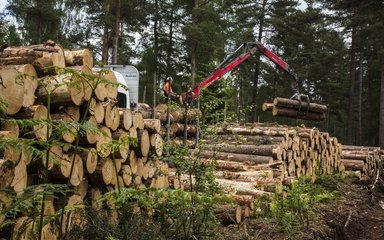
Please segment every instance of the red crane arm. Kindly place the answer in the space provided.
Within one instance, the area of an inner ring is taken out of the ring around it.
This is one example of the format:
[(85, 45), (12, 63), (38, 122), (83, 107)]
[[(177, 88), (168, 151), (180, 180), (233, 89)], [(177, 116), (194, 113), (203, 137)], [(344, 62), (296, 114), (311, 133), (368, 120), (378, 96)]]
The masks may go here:
[[(239, 65), (251, 56), (257, 51), (266, 57), (283, 70), (293, 77), (295, 81), (294, 90), (295, 94), (299, 94), (298, 85), (298, 81), (296, 75), (290, 69), (288, 64), (275, 54), (264, 46), (261, 42), (252, 42), (250, 43), (245, 43), (239, 47), (239, 48), (222, 62), (212, 75), (211, 75), (196, 86), (195, 86), (193, 90), (184, 94), (184, 101), (187, 98), (194, 100), (198, 97), (199, 91), (201, 91), (220, 79), (221, 77)], [(234, 58), (235, 54), (246, 46), (248, 51), (242, 54), (238, 57)]]
[(251, 51), (244, 53), (233, 61), (231, 62), (227, 65), (221, 68), (217, 68), (214, 73), (203, 81), (198, 84), (191, 92), (191, 96), (193, 100), (196, 99), (200, 91), (206, 88), (218, 80), (224, 75), (232, 70), (243, 62), (250, 57), (253, 54)]

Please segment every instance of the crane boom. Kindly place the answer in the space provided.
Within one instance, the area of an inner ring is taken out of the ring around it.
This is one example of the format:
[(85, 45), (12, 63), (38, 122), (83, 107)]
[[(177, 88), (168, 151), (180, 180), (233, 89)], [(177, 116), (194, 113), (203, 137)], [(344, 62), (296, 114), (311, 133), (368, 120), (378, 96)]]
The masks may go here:
[[(256, 41), (257, 42), (252, 42), (244, 43), (238, 48), (220, 64), (218, 68), (207, 78), (194, 87), (191, 91), (188, 92), (183, 95), (183, 100), (195, 100), (198, 96), (200, 91), (206, 88), (218, 80), (227, 73), (229, 72), (242, 63), (254, 54), (258, 52), (266, 57), (276, 65), (287, 73), (292, 76), (295, 82), (293, 88), (294, 96), (299, 96), (299, 86), (297, 78), (293, 71), (290, 69), (288, 64), (275, 54), (267, 48), (261, 43)], [(235, 57), (242, 48), (247, 50), (239, 56)]]

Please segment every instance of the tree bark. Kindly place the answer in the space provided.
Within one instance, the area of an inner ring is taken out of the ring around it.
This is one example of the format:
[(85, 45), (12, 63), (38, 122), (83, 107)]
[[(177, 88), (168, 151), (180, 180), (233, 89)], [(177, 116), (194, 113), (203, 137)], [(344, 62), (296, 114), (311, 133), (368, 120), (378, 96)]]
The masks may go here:
[(350, 52), (351, 56), (350, 69), (350, 82), (349, 97), (348, 118), (348, 143), (351, 144), (355, 144), (354, 137), (355, 136), (354, 131), (354, 114), (355, 98), (356, 72), (356, 29), (354, 26), (352, 29), (352, 40)]
[(121, 0), (115, 0), (115, 20), (114, 29), (113, 46), (112, 61), (112, 65), (116, 65), (118, 61), (118, 53), (119, 43), (120, 33), (120, 29), (121, 21), (120, 23), (121, 13)]
[(380, 116), (379, 120), (380, 124), (379, 129), (379, 144), (381, 149), (384, 149), (384, 55), (381, 59), (381, 78), (380, 97)]
[(111, 0), (105, 0), (104, 5), (104, 20), (103, 24), (104, 24), (103, 28), (104, 28), (103, 32), (102, 43), (102, 60), (103, 64), (108, 64), (109, 53), (109, 47), (110, 35), (109, 26), (110, 22), (109, 19), (111, 3)]

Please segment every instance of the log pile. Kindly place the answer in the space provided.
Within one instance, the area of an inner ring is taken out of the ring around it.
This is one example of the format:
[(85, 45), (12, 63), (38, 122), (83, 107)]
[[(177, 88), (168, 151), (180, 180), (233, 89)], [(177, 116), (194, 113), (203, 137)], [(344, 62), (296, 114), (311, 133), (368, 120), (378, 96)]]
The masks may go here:
[[(341, 162), (341, 145), (336, 138), (330, 137), (328, 133), (320, 132), (317, 128), (294, 127), (258, 123), (243, 125), (229, 125), (218, 127), (210, 127), (212, 132), (203, 138), (199, 144), (199, 148), (191, 151), (200, 158), (204, 165), (215, 165), (215, 174), (217, 183), (243, 207), (241, 212), (247, 213), (254, 208), (253, 203), (254, 199), (261, 195), (281, 192), (283, 185), (290, 185), (299, 176), (308, 176), (314, 179), (318, 174), (330, 174), (344, 171), (344, 167)], [(191, 184), (190, 179), (186, 176), (175, 176), (170, 177), (172, 187), (190, 189)], [(237, 212), (237, 218), (233, 215), (234, 219), (239, 219)]]
[(325, 120), (327, 111), (327, 106), (319, 104), (313, 103), (309, 103), (305, 101), (302, 101), (277, 97), (274, 99), (273, 103), (264, 103), (262, 107), (262, 111), (272, 111), (272, 115), (275, 116), (289, 117), (291, 118), (308, 120), (317, 121), (321, 121)]
[(358, 175), (364, 180), (374, 180), (380, 176), (383, 172), (384, 164), (383, 166), (384, 160), (384, 152), (378, 147), (370, 147), (358, 146), (342, 145), (341, 161), (344, 165), (346, 170), (354, 171), (358, 172)]
[[(185, 119), (187, 122), (187, 135), (189, 139), (195, 136), (197, 131), (195, 124), (197, 118), (201, 116), (201, 112), (197, 109), (190, 108), (185, 115), (185, 109), (181, 107), (176, 105), (172, 105), (169, 110), (170, 130), (170, 136), (175, 143), (180, 144), (180, 140), (184, 134), (184, 129)], [(155, 119), (160, 120), (161, 124), (161, 134), (164, 138), (167, 134), (167, 112), (168, 108), (166, 104), (160, 104), (155, 107)], [(152, 118), (152, 109), (148, 105), (144, 104), (140, 104), (138, 112), (141, 112), (144, 118)]]
[[(48, 162), (49, 183), (69, 183), (73, 186), (74, 194), (66, 204), (68, 206), (81, 202), (88, 196), (95, 202), (104, 192), (116, 187), (155, 188), (168, 188), (168, 165), (159, 160), (163, 149), (160, 120), (145, 119), (141, 113), (117, 107), (117, 80), (112, 72), (103, 70), (97, 71), (92, 70), (93, 60), (91, 52), (85, 49), (67, 50), (49, 40), (46, 44), (18, 47), (7, 47), (0, 54), (0, 74), (2, 81), (0, 88), (0, 98), (8, 104), (5, 110), (4, 121), (0, 121), (0, 141), (8, 141), (18, 139), (19, 144), (31, 139), (53, 143), (49, 150), (50, 159), (47, 161), (45, 153), (36, 157), (29, 147), (15, 146), (11, 144), (0, 150), (0, 189), (12, 189), (19, 195), (29, 185), (36, 184)], [(50, 125), (40, 122), (25, 127), (11, 121), (12, 119), (50, 121), (54, 124)], [(138, 142), (137, 148), (129, 145), (127, 137), (136, 138)], [(78, 131), (79, 123), (83, 123), (85, 130)], [(88, 74), (91, 78), (85, 81), (81, 74)], [(82, 150), (72, 147), (77, 141)], [(111, 143), (119, 144), (118, 149), (112, 148)], [(51, 96), (49, 108), (47, 102), (49, 94)], [(22, 223), (25, 219), (20, 218), (18, 222)], [(2, 204), (6, 198), (1, 196)], [(5, 219), (0, 215), (0, 221)], [(72, 222), (76, 224), (75, 217)], [(52, 204), (52, 208), (58, 208)]]

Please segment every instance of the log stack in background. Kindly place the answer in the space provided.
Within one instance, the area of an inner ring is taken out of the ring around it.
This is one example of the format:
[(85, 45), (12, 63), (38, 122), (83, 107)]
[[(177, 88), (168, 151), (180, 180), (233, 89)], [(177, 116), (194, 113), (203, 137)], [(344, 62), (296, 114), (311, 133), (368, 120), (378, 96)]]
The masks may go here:
[[(17, 139), (21, 142), (31, 138), (44, 141), (54, 138), (60, 140), (62, 144), (57, 144), (51, 147), (48, 165), (50, 183), (64, 183), (68, 182), (73, 186), (74, 195), (66, 205), (71, 206), (88, 198), (95, 202), (103, 193), (116, 187), (155, 188), (161, 188), (168, 187), (168, 165), (158, 159), (162, 155), (163, 143), (160, 120), (144, 119), (141, 113), (117, 107), (117, 85), (105, 82), (98, 84), (84, 81), (78, 74), (83, 73), (92, 74), (97, 78), (102, 78), (113, 82), (117, 82), (114, 74), (110, 71), (92, 71), (93, 61), (91, 52), (85, 49), (69, 50), (63, 50), (60, 45), (50, 41), (45, 44), (33, 46), (9, 47), (0, 52), (0, 75), (3, 83), (0, 87), (0, 98), (7, 101), (8, 105), (5, 112), (7, 120), (18, 119), (30, 119), (41, 120), (50, 117), (55, 123), (53, 128), (40, 124), (25, 128), (11, 121), (7, 121), (0, 124), (0, 136), (1, 140), (12, 139)], [(1, 189), (12, 187), (17, 194), (21, 194), (28, 185), (38, 184), (38, 176), (43, 171), (46, 161), (43, 157), (36, 157), (28, 148), (22, 149), (15, 149), (11, 144), (4, 149), (0, 149), (0, 155)], [(123, 143), (114, 155), (108, 142), (124, 138), (124, 136), (130, 136), (138, 139), (138, 146), (134, 148)], [(75, 142), (76, 136), (76, 125), (82, 118), (90, 129), (79, 138), (79, 144), (84, 150), (75, 151), (68, 145)], [(51, 110), (49, 113), (46, 105), (47, 99), (46, 89), (52, 90), (51, 105)], [(66, 127), (58, 131), (58, 123), (65, 123)], [(45, 67), (59, 67), (64, 69), (52, 69), (46, 72)], [(95, 95), (91, 96), (92, 91), (91, 86), (96, 87)], [(74, 161), (71, 179), (70, 175), (72, 162)], [(1, 200), (3, 204), (7, 197), (2, 196)], [(56, 204), (51, 207), (59, 209)], [(85, 112), (87, 106), (89, 106), (89, 111)], [(77, 224), (74, 218), (72, 224)], [(102, 134), (94, 130), (101, 130)]]
[(327, 111), (327, 106), (315, 103), (309, 103), (305, 101), (302, 101), (277, 97), (274, 99), (273, 103), (264, 103), (262, 107), (262, 111), (272, 111), (272, 115), (275, 116), (289, 117), (292, 118), (308, 120), (317, 121), (321, 121), (325, 120)]
[(360, 146), (342, 145), (341, 161), (344, 165), (346, 170), (357, 171), (363, 180), (376, 180), (379, 176), (383, 174), (384, 152), (378, 147), (368, 147)]
[[(253, 202), (260, 195), (282, 192), (283, 185), (290, 185), (296, 177), (307, 176), (314, 178), (319, 174), (330, 174), (344, 171), (344, 167), (341, 163), (341, 146), (336, 138), (330, 137), (328, 133), (324, 133), (315, 128), (293, 127), (258, 123), (258, 124), (215, 126), (210, 128), (212, 132), (203, 138), (199, 144), (199, 149), (192, 150), (193, 154), (199, 157), (204, 164), (215, 166), (216, 181), (221, 186), (242, 206), (242, 211), (247, 216), (250, 210), (254, 209)], [(175, 175), (170, 178), (172, 186), (190, 189), (190, 179), (186, 176), (179, 176)]]

